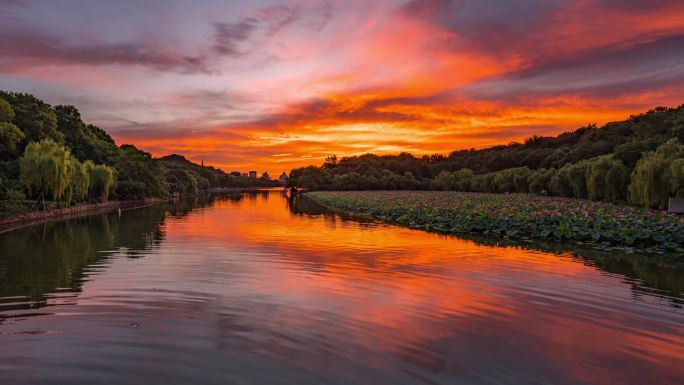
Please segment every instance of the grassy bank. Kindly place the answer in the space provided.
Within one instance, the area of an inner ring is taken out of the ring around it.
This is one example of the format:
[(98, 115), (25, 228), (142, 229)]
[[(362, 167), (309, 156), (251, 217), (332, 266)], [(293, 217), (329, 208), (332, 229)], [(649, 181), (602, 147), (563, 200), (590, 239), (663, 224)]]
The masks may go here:
[(488, 234), (510, 239), (527, 239), (565, 241), (573, 241), (600, 247), (608, 247), (651, 252), (671, 253), (684, 255), (684, 217), (673, 215), (660, 211), (646, 210), (604, 203), (566, 198), (541, 197), (524, 194), (494, 194), (430, 191), (344, 191), (340, 192), (307, 192), (308, 197), (326, 206), (370, 215), (385, 221), (438, 232), (456, 234), (463, 233)]
[(160, 200), (155, 198), (146, 198), (148, 199), (117, 201), (110, 201), (102, 203), (77, 205), (66, 208), (55, 207), (54, 205), (46, 210), (36, 210), (27, 212), (10, 214), (11, 213), (0, 213), (0, 233), (12, 230), (37, 223), (67, 219), (90, 215), (106, 213), (120, 209), (128, 209), (141, 207), (155, 203), (160, 202)]

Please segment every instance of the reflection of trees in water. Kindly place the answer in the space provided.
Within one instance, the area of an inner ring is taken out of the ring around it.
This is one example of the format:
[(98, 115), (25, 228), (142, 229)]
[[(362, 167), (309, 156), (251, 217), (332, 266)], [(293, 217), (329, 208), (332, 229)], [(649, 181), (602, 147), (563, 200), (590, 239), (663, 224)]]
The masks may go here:
[(169, 215), (176, 218), (181, 218), (186, 216), (195, 210), (210, 206), (216, 201), (221, 201), (225, 202), (238, 203), (246, 199), (251, 201), (255, 201), (259, 198), (266, 201), (271, 193), (267, 190), (240, 190), (238, 191), (226, 191), (214, 193), (207, 193), (196, 196), (192, 196), (184, 197), (178, 200), (170, 202), (168, 206)]
[(186, 216), (193, 211), (193, 209), (212, 203), (210, 199), (207, 204), (207, 198), (203, 197), (195, 196), (190, 196), (188, 197), (184, 197), (180, 199), (172, 201), (169, 205), (169, 215), (175, 218), (181, 218)]
[[(208, 194), (184, 198), (171, 202), (122, 212), (121, 216), (116, 212), (79, 218), (65, 221), (52, 222), (23, 229), (0, 234), (0, 311), (12, 310), (2, 304), (2, 298), (15, 296), (30, 297), (33, 307), (46, 305), (46, 294), (53, 293), (60, 288), (79, 290), (84, 276), (83, 272), (86, 267), (98, 264), (107, 258), (111, 251), (116, 251), (132, 258), (139, 257), (146, 254), (152, 246), (159, 244), (164, 237), (162, 225), (167, 214), (176, 218), (181, 218), (190, 214), (193, 210), (211, 205), (217, 199), (239, 202), (244, 199), (268, 199), (269, 191), (251, 191), (238, 193)], [(26, 308), (27, 304), (21, 304), (19, 308)]]
[[(560, 255), (571, 254), (585, 264), (606, 272), (620, 275), (629, 278), (629, 283), (635, 300), (646, 296), (654, 298), (666, 297), (666, 301), (673, 307), (680, 308), (684, 306), (684, 268), (680, 261), (678, 266), (669, 266), (663, 265), (663, 261), (669, 261), (668, 256), (660, 255), (627, 254), (623, 252), (613, 251), (605, 251), (566, 243), (544, 242), (524, 242), (512, 240), (505, 240), (489, 236), (480, 235), (458, 234), (458, 238), (472, 241), (479, 245), (498, 247), (514, 247), (534, 251), (540, 251)], [(374, 220), (367, 216), (331, 209), (305, 197), (295, 196), (287, 199), (287, 206), (292, 214), (312, 217), (321, 216), (334, 223), (339, 220), (344, 221), (355, 221), (365, 223)]]
[(645, 296), (661, 296), (666, 293), (673, 307), (682, 308), (684, 305), (684, 269), (680, 268), (664, 268), (656, 263), (636, 258), (617, 258), (597, 257), (593, 260), (595, 266), (603, 270), (613, 273), (617, 273), (630, 278), (636, 279), (639, 281), (630, 281), (630, 285), (632, 289), (635, 299)]
[(322, 205), (315, 201), (304, 196), (287, 197), (287, 206), (290, 212), (295, 215), (313, 217), (322, 216), (328, 220), (334, 222), (339, 221), (352, 221), (364, 223), (372, 222), (376, 222), (378, 221), (366, 215), (350, 213), (343, 210), (336, 210)]
[[(0, 311), (14, 310), (45, 306), (48, 295), (62, 288), (78, 291), (84, 278), (84, 268), (103, 262), (113, 250), (133, 258), (144, 255), (154, 246), (160, 244), (164, 236), (162, 225), (167, 214), (174, 217), (183, 217), (195, 210), (212, 204), (215, 200), (238, 203), (244, 200), (274, 199), (268, 194), (277, 194), (272, 191), (252, 191), (245, 192), (184, 198), (176, 202), (122, 212), (121, 218), (116, 212), (45, 224), (0, 234)], [(631, 288), (636, 299), (664, 297), (671, 306), (680, 307), (684, 306), (684, 270), (664, 266), (644, 256), (602, 251), (578, 246), (550, 242), (540, 243), (523, 243), (506, 241), (490, 237), (462, 235), (458, 238), (469, 239), (480, 245), (514, 247), (560, 254), (571, 254), (580, 258), (583, 263), (604, 271), (629, 278), (626, 282)], [(284, 199), (290, 212), (298, 216), (321, 217), (332, 223), (339, 221), (369, 222), (373, 220), (367, 217), (331, 210), (305, 197), (298, 196)], [(28, 297), (32, 303), (18, 303), (22, 300), (7, 297)]]
[(541, 242), (523, 242), (507, 240), (503, 241), (495, 238), (478, 235), (458, 237), (471, 240), (478, 244), (489, 246), (515, 247), (532, 251), (536, 250), (559, 255), (571, 255), (584, 264), (612, 274), (618, 274), (630, 279), (626, 283), (630, 285), (634, 298), (638, 299), (645, 296), (658, 297), (667, 296), (667, 300), (672, 307), (681, 308), (684, 304), (684, 266), (670, 266), (662, 263), (669, 258), (663, 255), (631, 254), (618, 251), (600, 250), (590, 247), (584, 247), (567, 243)]
[[(45, 295), (63, 288), (79, 290), (84, 276), (83, 269), (101, 262), (109, 255), (104, 251), (120, 251), (131, 257), (137, 257), (154, 245), (158, 245), (164, 237), (161, 225), (164, 220), (166, 209), (163, 205), (153, 205), (148, 207), (122, 212), (120, 218), (117, 212), (43, 224), (21, 230), (0, 234), (0, 298), (16, 296), (30, 297), (33, 307), (44, 306), (47, 300)], [(5, 307), (0, 304), (0, 310), (10, 310)]]
[(215, 198), (223, 201), (240, 202), (245, 199), (252, 201), (257, 201), (258, 197), (263, 201), (268, 200), (271, 191), (267, 190), (250, 190), (248, 191), (243, 191), (232, 193), (226, 193), (220, 194), (215, 196)]

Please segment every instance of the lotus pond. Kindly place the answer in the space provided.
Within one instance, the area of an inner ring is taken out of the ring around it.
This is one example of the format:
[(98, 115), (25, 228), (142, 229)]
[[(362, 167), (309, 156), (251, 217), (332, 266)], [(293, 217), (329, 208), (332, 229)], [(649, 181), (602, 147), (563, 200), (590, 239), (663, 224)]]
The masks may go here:
[(524, 194), (491, 194), (444, 191), (344, 191), (340, 192), (307, 192), (308, 197), (326, 206), (370, 215), (385, 221), (438, 232), (456, 234), (489, 234), (507, 239), (570, 241), (587, 244), (600, 248), (617, 248), (628, 251), (635, 250), (649, 252), (674, 254), (684, 257), (684, 217), (664, 212), (577, 199), (535, 196)]

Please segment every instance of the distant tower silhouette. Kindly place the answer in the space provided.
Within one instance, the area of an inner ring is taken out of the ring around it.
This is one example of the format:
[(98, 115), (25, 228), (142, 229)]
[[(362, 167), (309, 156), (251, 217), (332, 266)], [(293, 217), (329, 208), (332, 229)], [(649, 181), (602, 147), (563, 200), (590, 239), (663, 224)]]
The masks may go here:
[(203, 158), (201, 161), (201, 167), (204, 167)]

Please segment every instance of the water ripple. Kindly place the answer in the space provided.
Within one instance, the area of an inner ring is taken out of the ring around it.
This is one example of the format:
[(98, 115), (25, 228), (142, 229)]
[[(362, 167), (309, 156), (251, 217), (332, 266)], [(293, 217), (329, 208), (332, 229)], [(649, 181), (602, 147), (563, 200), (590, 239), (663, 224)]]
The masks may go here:
[(257, 192), (173, 207), (153, 206), (141, 210), (56, 223), (36, 231), (31, 228), (0, 235), (0, 370), (7, 383), (66, 383), (77, 377), (83, 383), (171, 384), (203, 383), (305, 384), (558, 384), (677, 384), (684, 373), (683, 271), (627, 258), (582, 257), (569, 253), (549, 253), (518, 246), (499, 247), (332, 213), (291, 202), (272, 192)]

